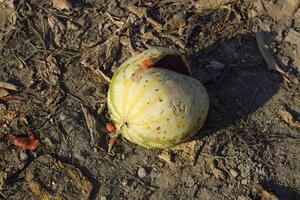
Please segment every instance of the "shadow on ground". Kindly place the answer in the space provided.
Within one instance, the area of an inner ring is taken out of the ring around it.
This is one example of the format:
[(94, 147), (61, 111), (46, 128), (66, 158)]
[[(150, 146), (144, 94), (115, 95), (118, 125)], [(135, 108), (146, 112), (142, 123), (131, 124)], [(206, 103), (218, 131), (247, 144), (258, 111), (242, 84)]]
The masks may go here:
[(254, 34), (247, 35), (238, 35), (232, 38), (223, 41), (219, 41), (205, 49), (198, 52), (190, 56), (192, 70), (195, 78), (203, 82), (209, 94), (210, 100), (210, 107), (208, 117), (200, 137), (212, 134), (231, 125), (236, 121), (246, 119), (248, 115), (254, 112), (264, 105), (278, 90), (281, 78), (272, 72), (268, 71), (267, 67), (258, 49)]
[(300, 194), (295, 189), (284, 186), (277, 183), (276, 181), (270, 180), (271, 181), (266, 181), (262, 182), (262, 186), (267, 189), (271, 192), (275, 193), (279, 200), (296, 200), (300, 199)]

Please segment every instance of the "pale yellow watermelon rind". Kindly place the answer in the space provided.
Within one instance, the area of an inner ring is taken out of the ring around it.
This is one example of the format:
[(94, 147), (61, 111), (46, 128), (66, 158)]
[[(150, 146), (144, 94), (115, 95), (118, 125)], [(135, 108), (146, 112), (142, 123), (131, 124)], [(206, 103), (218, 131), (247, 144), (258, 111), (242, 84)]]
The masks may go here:
[(177, 51), (172, 49), (164, 48), (153, 48), (146, 50), (139, 54), (131, 57), (124, 62), (115, 72), (113, 76), (109, 87), (108, 96), (108, 109), (110, 113), (111, 117), (111, 118), (114, 122), (118, 124), (122, 121), (120, 113), (119, 113), (115, 110), (116, 106), (114, 103), (114, 98), (115, 100), (114, 94), (118, 93), (114, 91), (114, 86), (115, 84), (121, 76), (121, 72), (122, 73), (127, 76), (125, 70), (129, 69), (130, 67), (133, 72), (136, 68), (140, 67), (140, 65), (144, 60), (149, 58), (150, 57), (155, 61), (157, 61), (166, 55), (174, 54), (176, 55), (180, 55), (184, 60), (184, 57)]
[[(159, 149), (171, 147), (188, 140), (192, 137), (198, 132), (205, 122), (208, 113), (209, 101), (207, 93), (203, 85), (197, 80), (190, 77), (185, 77), (188, 79), (192, 79), (199, 82), (195, 85), (200, 85), (200, 89), (203, 93), (201, 97), (202, 98), (201, 102), (196, 100), (197, 103), (201, 103), (199, 114), (199, 121), (196, 121), (194, 127), (187, 131), (181, 135), (177, 135), (172, 138), (172, 140), (168, 139), (164, 139), (158, 138), (154, 140), (151, 138), (144, 137), (140, 134), (135, 134), (129, 131), (127, 126), (124, 125), (124, 120), (126, 117), (119, 113), (117, 109), (116, 103), (116, 99), (120, 98), (120, 96), (113, 96), (118, 94), (119, 92), (115, 90), (122, 88), (123, 87), (115, 83), (124, 81), (124, 79), (130, 79), (131, 73), (133, 71), (140, 66), (141, 62), (150, 57), (156, 61), (166, 55), (173, 54), (180, 55), (183, 59), (182, 55), (175, 51), (167, 49), (166, 50), (156, 49), (151, 49), (153, 50), (148, 50), (136, 56), (132, 57), (126, 61), (118, 68), (113, 77), (109, 88), (107, 101), (108, 105), (108, 110), (112, 121), (116, 126), (120, 133), (128, 140), (134, 143), (150, 149)], [(167, 73), (175, 73), (177, 72), (170, 71)], [(163, 71), (168, 69), (159, 69)], [(186, 76), (181, 74), (179, 75)]]
[(161, 149), (171, 147), (176, 145), (177, 144), (182, 142), (188, 138), (183, 139), (183, 138), (180, 137), (174, 138), (171, 140), (167, 140), (159, 139), (159, 138), (154, 141), (153, 140), (142, 136), (138, 134), (128, 133), (128, 130), (130, 130), (126, 127), (122, 127), (121, 130), (122, 136), (131, 142), (149, 149)]

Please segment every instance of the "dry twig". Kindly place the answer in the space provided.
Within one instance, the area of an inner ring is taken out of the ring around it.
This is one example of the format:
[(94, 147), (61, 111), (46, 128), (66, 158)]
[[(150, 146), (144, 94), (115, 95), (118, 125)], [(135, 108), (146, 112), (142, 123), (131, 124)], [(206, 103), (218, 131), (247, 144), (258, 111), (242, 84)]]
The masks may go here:
[(9, 90), (18, 91), (19, 90), (17, 86), (13, 84), (6, 82), (0, 81), (0, 88), (3, 88)]

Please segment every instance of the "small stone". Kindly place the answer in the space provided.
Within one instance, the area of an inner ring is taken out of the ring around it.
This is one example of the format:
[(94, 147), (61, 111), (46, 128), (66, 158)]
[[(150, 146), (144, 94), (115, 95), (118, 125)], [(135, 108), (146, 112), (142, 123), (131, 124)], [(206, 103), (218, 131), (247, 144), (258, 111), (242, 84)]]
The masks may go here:
[(123, 179), (121, 183), (123, 186), (127, 186), (128, 184), (128, 180), (124, 179), (124, 181)]
[(124, 154), (122, 154), (121, 157), (122, 161), (123, 160), (126, 158)]
[(262, 164), (260, 163), (256, 166), (259, 168), (263, 167), (262, 166)]
[(59, 116), (61, 121), (64, 121), (66, 118), (66, 116), (62, 111)]
[(291, 28), (285, 38), (285, 41), (289, 42), (293, 44), (298, 45), (300, 44), (300, 32), (295, 31), (297, 30), (292, 29)]
[(24, 151), (20, 151), (19, 153), (19, 157), (20, 161), (25, 161), (27, 159), (27, 155)]
[(147, 172), (145, 168), (141, 167), (137, 170), (139, 171), (137, 172), (139, 177), (142, 178), (146, 177), (147, 176)]
[(230, 169), (229, 171), (231, 175), (235, 178), (239, 175), (239, 172), (238, 171), (234, 169)]
[(254, 18), (258, 16), (259, 15), (257, 11), (253, 9), (251, 9), (249, 13), (250, 17)]
[(101, 195), (100, 200), (107, 200), (107, 197), (106, 196), (102, 196)]
[(248, 181), (247, 179), (242, 179), (241, 184), (243, 185), (247, 185)]

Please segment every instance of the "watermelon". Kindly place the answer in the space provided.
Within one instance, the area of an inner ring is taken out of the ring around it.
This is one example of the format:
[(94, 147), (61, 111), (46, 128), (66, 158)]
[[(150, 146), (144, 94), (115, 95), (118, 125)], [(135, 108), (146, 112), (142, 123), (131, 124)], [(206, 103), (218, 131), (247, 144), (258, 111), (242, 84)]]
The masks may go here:
[(204, 123), (207, 116), (209, 104), (209, 99), (205, 88), (198, 80), (191, 77), (191, 72), (186, 60), (182, 54), (176, 50), (164, 48), (151, 48), (137, 55), (133, 56), (126, 61), (116, 70), (111, 81), (108, 92), (108, 110), (112, 121), (115, 125), (119, 133), (129, 141), (147, 148), (157, 149), (167, 148), (186, 141), (197, 133)]

